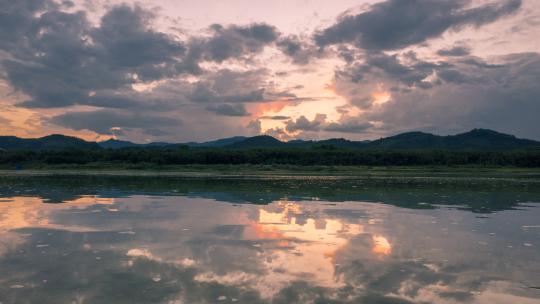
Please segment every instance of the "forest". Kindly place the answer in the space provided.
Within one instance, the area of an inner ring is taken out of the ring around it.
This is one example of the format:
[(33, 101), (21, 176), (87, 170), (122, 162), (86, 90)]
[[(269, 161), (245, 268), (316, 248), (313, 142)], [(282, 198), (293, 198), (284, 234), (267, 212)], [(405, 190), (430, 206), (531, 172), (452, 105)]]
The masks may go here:
[(197, 164), (206, 165), (230, 165), (243, 164), (266, 165), (291, 165), (306, 166), (317, 165), (340, 166), (443, 166), (466, 165), (522, 167), (540, 167), (540, 149), (532, 149), (501, 151), (406, 150), (365, 150), (342, 148), (326, 145), (308, 148), (272, 148), (240, 149), (236, 150), (219, 148), (198, 149), (185, 146), (154, 149), (147, 148), (105, 149), (74, 149), (52, 150), (0, 150), (0, 165), (4, 168), (19, 168), (40, 165), (86, 165), (90, 164), (107, 166), (112, 165), (157, 165), (161, 166)]

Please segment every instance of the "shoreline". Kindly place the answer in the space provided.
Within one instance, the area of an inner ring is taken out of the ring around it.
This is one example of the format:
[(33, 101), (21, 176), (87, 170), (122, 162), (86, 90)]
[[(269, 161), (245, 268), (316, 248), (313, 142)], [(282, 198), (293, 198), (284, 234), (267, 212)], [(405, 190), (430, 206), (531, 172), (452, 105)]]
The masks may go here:
[(109, 168), (59, 167), (37, 168), (17, 170), (0, 169), (1, 178), (22, 177), (71, 177), (75, 176), (94, 177), (131, 177), (184, 178), (233, 179), (353, 179), (361, 180), (388, 181), (434, 182), (443, 181), (465, 182), (469, 181), (484, 182), (499, 182), (540, 183), (540, 168), (479, 167), (446, 167), (442, 166), (432, 167), (354, 167), (341, 166), (336, 167), (312, 166), (252, 166), (248, 165), (224, 166), (196, 166), (190, 165), (153, 168)]

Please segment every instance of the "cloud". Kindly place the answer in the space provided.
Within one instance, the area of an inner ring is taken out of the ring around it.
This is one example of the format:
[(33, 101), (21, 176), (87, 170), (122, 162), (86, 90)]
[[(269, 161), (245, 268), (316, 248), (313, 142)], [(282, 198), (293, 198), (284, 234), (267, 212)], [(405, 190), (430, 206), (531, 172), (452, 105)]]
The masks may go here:
[(305, 116), (301, 116), (295, 120), (290, 120), (285, 123), (285, 128), (289, 133), (293, 133), (299, 131), (319, 131), (326, 121), (326, 114), (317, 114), (312, 121), (308, 120)]
[[(267, 81), (268, 71), (261, 69), (235, 71), (228, 69), (212, 68), (204, 71), (199, 63), (209, 60), (218, 62), (234, 58), (243, 59), (258, 52), (275, 41), (279, 34), (273, 26), (255, 23), (248, 25), (213, 26), (211, 37), (191, 37), (183, 41), (173, 35), (156, 30), (154, 26), (157, 17), (154, 11), (148, 11), (136, 5), (116, 5), (109, 7), (96, 23), (91, 22), (85, 11), (63, 10), (63, 6), (51, 1), (0, 1), (2, 16), (0, 34), (5, 40), (0, 41), (0, 71), (11, 88), (27, 98), (15, 106), (30, 108), (57, 108), (66, 111), (51, 118), (44, 118), (42, 122), (78, 130), (89, 130), (101, 134), (131, 134), (140, 140), (142, 135), (160, 137), (170, 134), (178, 134), (181, 121), (189, 121), (190, 134), (217, 136), (243, 133), (242, 126), (223, 121), (224, 116), (248, 116), (244, 103), (266, 102), (269, 98), (286, 95), (293, 100), (295, 95), (278, 89)], [(232, 48), (225, 53), (218, 47), (223, 41)], [(72, 106), (90, 106), (92, 110), (78, 111)], [(217, 114), (223, 119), (212, 119)], [(214, 130), (217, 124), (221, 130)]]
[(478, 27), (496, 20), (517, 11), (521, 5), (521, 0), (510, 0), (469, 8), (470, 1), (462, 0), (444, 0), (440, 1), (422, 0), (388, 0), (371, 6), (367, 10), (356, 15), (347, 15), (340, 18), (337, 23), (315, 34), (314, 39), (319, 46), (323, 47), (334, 44), (351, 43), (362, 49), (371, 50), (394, 50), (421, 43), (439, 36), (448, 30), (458, 30), (466, 26), (473, 26)]
[[(437, 64), (433, 69), (431, 87), (425, 88), (416, 85), (411, 87), (401, 84), (401, 74), (381, 73), (366, 74), (361, 83), (355, 83), (353, 79), (337, 76), (335, 86), (336, 92), (347, 98), (352, 105), (362, 108), (366, 110), (357, 116), (359, 121), (376, 121), (382, 124), (375, 129), (388, 135), (411, 130), (422, 130), (445, 134), (464, 131), (476, 127), (489, 128), (517, 135), (522, 137), (537, 138), (539, 130), (536, 115), (540, 110), (538, 79), (540, 79), (540, 53), (522, 53), (496, 57), (492, 60), (497, 64), (486, 63), (476, 58), (471, 58), (465, 62), (459, 59)], [(370, 95), (377, 83), (384, 83), (386, 88), (391, 94), (391, 98), (385, 103), (377, 105)], [(476, 62), (472, 66), (469, 62)]]
[(227, 69), (221, 69), (200, 77), (198, 82), (192, 85), (191, 93), (187, 97), (191, 102), (203, 104), (210, 103), (225, 103), (229, 104), (238, 103), (251, 103), (272, 102), (277, 100), (295, 102), (303, 100), (309, 100), (312, 98), (298, 97), (287, 89), (283, 90), (276, 88), (275, 84), (267, 80), (269, 76), (269, 71), (265, 69), (259, 69), (243, 71), (238, 71)]
[(291, 58), (294, 63), (302, 65), (308, 64), (312, 58), (322, 54), (318, 51), (317, 51), (315, 46), (303, 40), (299, 37), (295, 35), (284, 37), (277, 41), (277, 45), (280, 50), (286, 55)]
[[(3, 11), (12, 12), (15, 16), (4, 16), (0, 36), (7, 38), (0, 43), (0, 48), (11, 55), (1, 62), (8, 81), (13, 88), (22, 92), (30, 98), (19, 105), (31, 108), (58, 108), (73, 105), (88, 105), (117, 108), (130, 107), (142, 100), (127, 100), (138, 94), (132, 90), (132, 85), (175, 78), (184, 73), (198, 75), (204, 72), (199, 65), (202, 60), (221, 61), (259, 52), (267, 45), (274, 42), (279, 34), (273, 26), (257, 23), (245, 26), (232, 25), (225, 27), (218, 25), (211, 26), (213, 33), (208, 39), (194, 38), (187, 42), (179, 41), (176, 37), (151, 29), (156, 15), (138, 6), (118, 5), (111, 8), (102, 16), (98, 25), (94, 26), (89, 22), (85, 12), (81, 11), (70, 13), (60, 10), (59, 6), (45, 0), (41, 1), (15, 4), (11, 1), (2, 2)], [(193, 99), (219, 99), (225, 102), (257, 101), (263, 99), (261, 88), (232, 96), (201, 96), (208, 92), (200, 85), (201, 91), (194, 92)], [(218, 71), (215, 75), (209, 77), (216, 81), (226, 82), (225, 76), (237, 77), (231, 72)]]
[(466, 46), (454, 46), (454, 47), (446, 49), (442, 49), (437, 51), (437, 54), (441, 56), (465, 56), (470, 54), (470, 48)]
[(248, 71), (235, 71), (228, 69), (223, 69), (210, 74), (197, 82), (189, 98), (195, 102), (209, 103), (222, 102), (232, 103), (247, 102), (256, 102), (264, 100), (265, 83), (267, 71), (263, 69), (252, 70)]
[(346, 119), (341, 121), (329, 123), (325, 128), (325, 131), (333, 132), (350, 133), (362, 133), (374, 126), (372, 123), (359, 121), (356, 119)]
[(165, 127), (177, 127), (182, 125), (182, 121), (178, 119), (162, 115), (157, 115), (145, 113), (131, 113), (109, 110), (97, 110), (99, 111), (81, 112), (67, 112), (51, 118), (51, 122), (55, 124), (77, 130), (89, 130), (101, 134), (105, 134), (112, 135), (115, 130), (132, 129), (139, 129), (144, 133), (151, 135), (161, 136), (167, 133), (162, 129)]
[[(20, 21), (11, 23), (13, 27), (2, 28), (2, 35), (14, 30), (20, 34), (9, 43), (0, 45), (2, 49), (9, 52), (10, 57), (2, 62), (6, 77), (12, 87), (31, 97), (20, 106), (45, 108), (52, 107), (62, 107), (77, 104), (92, 104), (91, 93), (106, 90), (127, 89), (132, 84), (144, 81), (157, 80), (176, 75), (182, 72), (176, 68), (186, 50), (184, 45), (170, 36), (152, 30), (149, 26), (153, 17), (150, 13), (140, 8), (123, 5), (112, 7), (101, 19), (100, 25), (96, 27), (91, 26), (84, 12), (67, 13), (56, 9), (50, 4), (49, 9), (41, 14), (38, 6), (17, 17)], [(33, 26), (24, 26), (28, 23)]]
[[(318, 132), (323, 136), (336, 132), (353, 134), (375, 132), (382, 135), (410, 129), (453, 131), (461, 124), (474, 127), (499, 127), (504, 131), (518, 130), (517, 135), (537, 137), (537, 128), (528, 119), (538, 97), (533, 86), (536, 63), (533, 53), (485, 59), (470, 54), (481, 55), (473, 38), (443, 44), (444, 48), (430, 49), (426, 42), (446, 32), (478, 27), (498, 20), (519, 10), (522, 5), (520, 0), (502, 0), (476, 3), (468, 0), (389, 0), (362, 7), (363, 11), (342, 16), (334, 24), (313, 33), (282, 34), (274, 25), (255, 21), (245, 24), (215, 24), (196, 34), (177, 34), (162, 27), (158, 10), (148, 10), (139, 5), (119, 4), (88, 12), (68, 1), (38, 0), (0, 1), (0, 77), (6, 84), (15, 106), (32, 109), (52, 108), (56, 116), (49, 120), (38, 114), (40, 121), (80, 130), (85, 129), (108, 133), (116, 126), (113, 117), (118, 117), (121, 124), (142, 134), (161, 136), (168, 134), (215, 137), (260, 132), (260, 119), (284, 122), (274, 132), (291, 133)], [(330, 88), (349, 103), (336, 108), (341, 117), (332, 121), (319, 117), (312, 121), (299, 113), (292, 116), (278, 112), (264, 116), (261, 104), (275, 102), (288, 111), (304, 101), (320, 101), (324, 98), (297, 95), (313, 88), (312, 84), (296, 87), (299, 73), (311, 73), (314, 79), (327, 76), (336, 58), (341, 59)], [(230, 119), (250, 115), (259, 122), (246, 130), (245, 119)], [(518, 127), (509, 113), (526, 116), (524, 127)], [(94, 124), (89, 117), (108, 112), (100, 121), (102, 125)], [(130, 123), (126, 121), (144, 114), (150, 120)], [(413, 52), (400, 49), (420, 44), (426, 47)], [(184, 122), (182, 127), (169, 122), (169, 118)], [(413, 120), (412, 108), (420, 115)], [(302, 66), (282, 67), (288, 63)], [(442, 120), (446, 126), (434, 126)]]
[[(223, 69), (197, 76), (199, 81), (193, 82), (177, 79), (162, 81), (150, 90), (138, 92), (133, 90), (112, 90), (102, 91), (88, 98), (88, 104), (102, 109), (90, 112), (68, 112), (62, 115), (58, 115), (47, 122), (77, 130), (90, 130), (102, 134), (111, 134), (110, 129), (116, 127), (129, 128), (140, 133), (149, 134), (157, 134), (155, 130), (164, 130), (162, 136), (166, 134), (175, 135), (178, 139), (180, 134), (185, 134), (184, 140), (193, 140), (195, 136), (203, 136), (213, 137), (239, 135), (252, 135), (257, 133), (244, 126), (245, 121), (232, 120), (228, 117), (243, 117), (251, 115), (246, 109), (246, 104), (252, 104), (272, 102), (276, 100), (285, 100), (285, 104), (297, 102), (294, 94), (279, 90), (266, 80), (267, 71), (262, 70), (244, 71), (235, 71), (227, 69)], [(123, 137), (133, 136), (133, 133), (125, 132)], [(140, 120), (139, 116), (144, 116), (149, 118)], [(174, 122), (170, 124), (170, 117), (174, 117)], [(181, 127), (177, 122), (183, 122)], [(101, 113), (105, 117), (98, 117)]]
[(413, 88), (420, 88), (427, 89), (437, 84), (439, 80), (435, 79), (428, 79), (437, 71), (448, 67), (450, 63), (444, 62), (430, 62), (418, 59), (414, 52), (407, 52), (403, 54), (397, 54), (391, 55), (381, 52), (367, 53), (359, 60), (350, 62), (336, 71), (334, 84), (336, 93), (347, 98), (351, 104), (361, 109), (368, 109), (378, 102), (378, 95), (383, 94), (390, 96), (394, 92), (398, 92), (401, 90), (409, 90)]
[(438, 67), (438, 63), (432, 63), (424, 61), (418, 60), (414, 52), (407, 52), (403, 58), (411, 63), (408, 65), (404, 64), (394, 55), (387, 55), (383, 53), (371, 54), (367, 56), (367, 68), (377, 68), (392, 77), (410, 86), (421, 81), (431, 74), (434, 69)]
[(203, 39), (200, 44), (204, 58), (212, 61), (221, 62), (231, 58), (239, 58), (244, 56), (258, 53), (262, 51), (264, 47), (271, 44), (278, 38), (279, 34), (276, 28), (270, 25), (262, 23), (255, 23), (245, 26), (231, 25), (226, 27), (219, 24), (215, 24), (210, 27), (212, 34), (208, 39)]
[(206, 109), (219, 115), (228, 116), (246, 116), (250, 115), (242, 104), (220, 104), (218, 105), (212, 105), (207, 107)]
[[(362, 121), (354, 117), (343, 116), (342, 118), (337, 121), (327, 121), (327, 115), (318, 113), (311, 121), (304, 116), (301, 116), (295, 120), (291, 119), (285, 122), (285, 130), (289, 133), (314, 132), (318, 132), (322, 131), (327, 132), (352, 133), (361, 133), (374, 126), (373, 124), (368, 122)], [(279, 132), (279, 130), (275, 130), (274, 132)]]
[(263, 89), (258, 89), (244, 94), (230, 95), (220, 95), (211, 89), (208, 84), (202, 83), (198, 83), (195, 87), (190, 97), (191, 100), (197, 102), (246, 102), (263, 101), (264, 99), (263, 95), (264, 91)]
[(54, 10), (58, 9), (58, 5), (54, 2), (49, 0), (24, 0), (18, 1), (0, 0), (0, 49), (8, 51), (14, 50), (18, 48), (17, 42), (19, 42), (21, 37), (32, 31), (33, 24), (33, 15), (39, 12), (43, 12), (49, 10)]
[(264, 100), (264, 89), (260, 88), (255, 90), (246, 92), (243, 95), (242, 93), (227, 95), (221, 95), (213, 89), (213, 84), (211, 84), (200, 82), (195, 86), (190, 98), (192, 101), (205, 103), (218, 102), (227, 102), (231, 103), (240, 102), (259, 102)]
[(260, 116), (259, 119), (278, 120), (288, 120), (292, 117), (288, 116), (280, 115), (276, 115), (274, 116)]
[(0, 116), (0, 124), (3, 125), (8, 125), (11, 121), (8, 119), (4, 117)]
[(258, 119), (257, 119), (250, 121), (245, 128), (252, 132), (252, 134), (256, 134), (257, 135), (261, 133), (261, 121)]
[(467, 83), (471, 84), (475, 82), (476, 81), (474, 78), (467, 75), (455, 69), (443, 69), (439, 71), (438, 70), (437, 74), (441, 80), (443, 80), (447, 82), (460, 83)]
[(155, 74), (157, 71), (166, 70), (157, 68), (155, 65), (166, 65), (174, 62), (185, 53), (186, 48), (180, 41), (175, 41), (172, 37), (160, 32), (153, 31), (149, 27), (154, 16), (150, 12), (146, 11), (139, 7), (132, 7), (125, 5), (122, 5), (111, 8), (101, 19), (100, 27), (92, 29), (91, 36), (93, 43), (98, 45), (98, 52), (102, 52), (105, 56), (101, 59), (112, 66), (123, 68), (134, 68), (135, 73), (144, 80), (148, 78), (149, 80), (158, 79), (162, 77), (161, 73)]
[(445, 61), (428, 61), (418, 58), (415, 52), (410, 51), (391, 55), (381, 52), (366, 53), (358, 59), (348, 63), (336, 71), (334, 86), (337, 94), (346, 97), (352, 105), (360, 109), (369, 109), (381, 102), (379, 98), (383, 95), (395, 100), (418, 90), (428, 90), (449, 83), (467, 85), (468, 87), (476, 85), (480, 88), (497, 79), (490, 78), (507, 65), (499, 63), (486, 63), (483, 59), (471, 56), (451, 56)]

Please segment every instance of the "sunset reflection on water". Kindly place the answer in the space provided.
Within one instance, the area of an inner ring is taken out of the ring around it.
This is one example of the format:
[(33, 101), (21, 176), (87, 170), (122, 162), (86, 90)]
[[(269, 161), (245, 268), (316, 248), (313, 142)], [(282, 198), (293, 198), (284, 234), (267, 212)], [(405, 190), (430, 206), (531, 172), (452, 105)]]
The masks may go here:
[[(141, 303), (147, 303), (150, 295), (159, 303), (213, 303), (217, 302), (264, 303), (294, 303), (293, 298), (301, 299), (295, 303), (313, 303), (316, 299), (341, 303), (392, 303), (396, 301), (450, 303), (502, 303), (502, 299), (519, 303), (539, 303), (535, 290), (522, 288), (524, 283), (534, 286), (535, 270), (540, 264), (535, 251), (540, 235), (532, 228), (520, 228), (522, 223), (533, 223), (539, 211), (533, 208), (515, 213), (500, 212), (484, 219), (466, 211), (450, 209), (417, 210), (360, 201), (293, 200), (284, 198), (262, 205), (229, 203), (219, 195), (209, 197), (173, 195), (91, 195), (69, 196), (60, 203), (51, 203), (47, 198), (36, 196), (11, 196), (0, 199), (0, 271), (5, 274), (0, 280), (0, 301), (4, 303), (33, 302), (33, 295), (46, 295), (58, 303), (91, 303), (98, 293), (103, 298), (114, 299), (117, 295), (102, 284), (114, 285), (116, 290), (138, 294)], [(75, 294), (65, 279), (77, 283)], [(137, 291), (127, 287), (131, 284), (141, 284)], [(57, 271), (63, 273), (62, 277), (51, 275)]]
[(336, 276), (334, 269), (334, 256), (337, 251), (347, 244), (349, 239), (363, 232), (363, 226), (358, 224), (347, 224), (335, 219), (316, 218), (306, 217), (302, 219), (298, 218), (303, 214), (301, 205), (296, 203), (280, 201), (274, 210), (268, 211), (261, 207), (258, 211), (258, 220), (250, 223), (249, 228), (245, 230), (244, 235), (245, 239), (274, 240), (276, 244), (270, 244), (269, 248), (260, 254), (260, 258), (266, 269), (267, 277), (263, 285), (270, 286), (263, 295), (270, 296), (284, 287), (287, 283), (296, 278), (309, 274), (310, 279), (317, 281), (320, 286), (337, 288), (344, 285), (341, 277)]
[(372, 237), (374, 245), (372, 249), (374, 253), (387, 255), (391, 254), (392, 250), (392, 247), (388, 240), (383, 236), (377, 235), (375, 235)]
[(15, 197), (3, 198), (0, 204), (0, 231), (5, 231), (17, 229), (34, 227), (51, 228), (65, 228), (65, 226), (55, 224), (50, 222), (51, 213), (59, 210), (72, 209), (83, 209), (86, 207), (94, 205), (111, 205), (115, 203), (115, 198), (106, 198), (94, 196), (84, 196), (73, 199), (67, 200), (60, 204), (48, 204), (42, 198), (36, 197), (28, 197)]

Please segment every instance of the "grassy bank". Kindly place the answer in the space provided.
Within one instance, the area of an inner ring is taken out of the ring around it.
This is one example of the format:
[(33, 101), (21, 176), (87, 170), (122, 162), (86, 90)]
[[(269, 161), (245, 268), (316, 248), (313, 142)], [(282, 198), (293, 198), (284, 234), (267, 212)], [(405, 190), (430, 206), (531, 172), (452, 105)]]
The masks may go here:
[(493, 167), (479, 166), (377, 166), (373, 167), (363, 166), (303, 166), (281, 165), (169, 165), (165, 166), (153, 165), (119, 165), (88, 164), (84, 165), (44, 165), (28, 166), (19, 171), (11, 168), (0, 168), (0, 174), (4, 176), (63, 175), (92, 175), (127, 176), (151, 176), (212, 177), (315, 177), (386, 178), (451, 178), (474, 179), (516, 179), (533, 181), (540, 180), (540, 168)]

